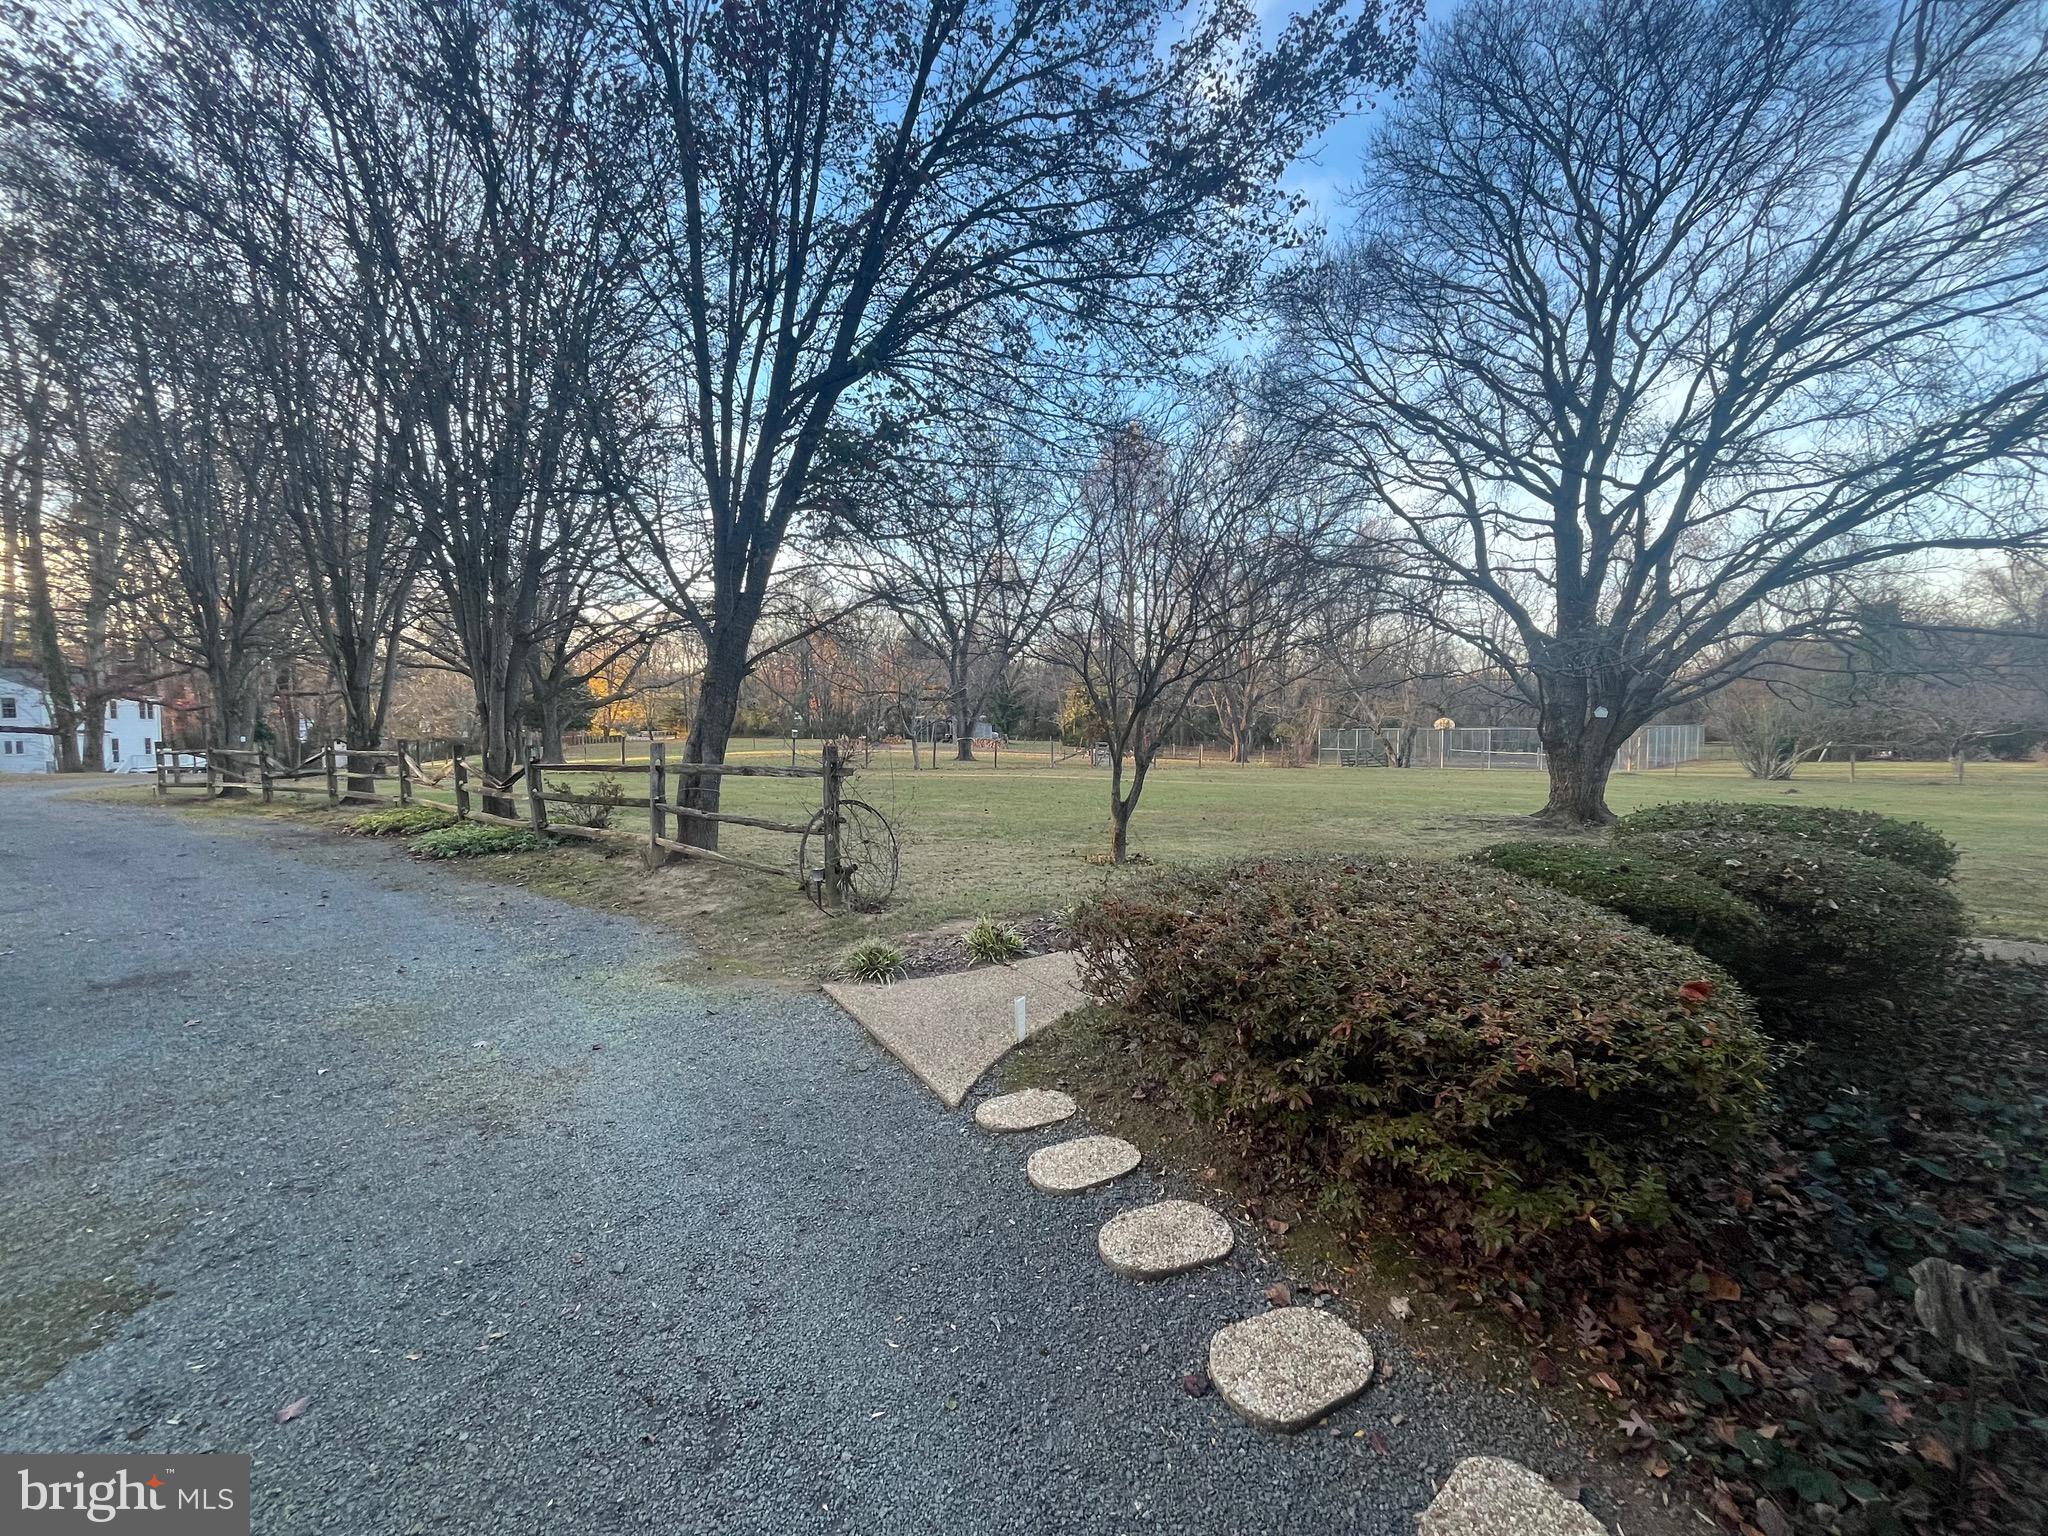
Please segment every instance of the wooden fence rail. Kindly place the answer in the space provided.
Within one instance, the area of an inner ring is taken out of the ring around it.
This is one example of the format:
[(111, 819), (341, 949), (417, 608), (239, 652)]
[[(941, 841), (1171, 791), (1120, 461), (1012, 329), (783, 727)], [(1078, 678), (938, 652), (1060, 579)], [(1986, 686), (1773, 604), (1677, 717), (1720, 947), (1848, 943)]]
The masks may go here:
[[(545, 762), (537, 751), (502, 780), (480, 771), (463, 745), (452, 748), (448, 770), (437, 777), (425, 774), (407, 741), (388, 748), (365, 749), (334, 742), (293, 765), (273, 758), (266, 749), (155, 749), (156, 795), (162, 800), (181, 790), (203, 790), (208, 797), (259, 792), (267, 804), (276, 795), (323, 796), (333, 808), (345, 804), (414, 803), (417, 784), (450, 784), (457, 820), (525, 828), (539, 834), (638, 844), (649, 867), (659, 867), (674, 858), (707, 860), (790, 878), (828, 910), (841, 907), (850, 893), (840, 857), (840, 822), (844, 783), (850, 769), (837, 744), (826, 742), (818, 768), (668, 762), (665, 743), (652, 742), (645, 764)], [(821, 787), (819, 811), (803, 822), (701, 808), (694, 803), (696, 782), (717, 776), (817, 779)], [(797, 837), (790, 861), (780, 864), (698, 846), (683, 837), (685, 822), (723, 824)], [(550, 805), (646, 810), (648, 817), (644, 832), (550, 818)], [(646, 792), (628, 795), (572, 787), (582, 775), (616, 780), (621, 771), (645, 767)], [(479, 798), (510, 799), (524, 786), (524, 816), (506, 816), (481, 809)], [(682, 782), (681, 801), (672, 794), (672, 780)]]

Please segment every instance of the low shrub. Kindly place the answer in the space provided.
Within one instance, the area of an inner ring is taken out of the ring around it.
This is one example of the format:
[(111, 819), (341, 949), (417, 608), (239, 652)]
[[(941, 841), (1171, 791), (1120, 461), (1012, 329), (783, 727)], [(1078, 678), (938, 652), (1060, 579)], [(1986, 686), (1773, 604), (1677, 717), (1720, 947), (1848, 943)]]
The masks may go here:
[(543, 850), (550, 845), (548, 840), (527, 830), (473, 822), (462, 822), (425, 833), (412, 839), (410, 851), (421, 858), (450, 859)]
[(1017, 930), (984, 915), (966, 932), (963, 941), (972, 963), (985, 964), (1001, 963), (1021, 956), (1025, 951), (1025, 942)]
[(1480, 862), (1602, 906), (1664, 937), (1686, 945), (1742, 977), (1752, 971), (1765, 935), (1765, 924), (1757, 907), (1686, 866), (1666, 863), (1632, 847), (1550, 842), (1520, 842), (1495, 845), (1474, 856)]
[(557, 802), (551, 806), (551, 815), (570, 825), (599, 830), (608, 829), (625, 795), (624, 787), (616, 777), (608, 777), (587, 783), (574, 783), (573, 792), (587, 797), (587, 803)]
[(1960, 902), (1948, 887), (1901, 865), (1824, 843), (1747, 831), (1674, 831), (1632, 835), (1618, 846), (1635, 855), (1695, 871), (1759, 910), (1765, 926), (1761, 944), (1744, 972), (1754, 990), (1784, 994), (1869, 991), (1913, 980), (1953, 958), (1968, 930)]
[(1749, 1128), (1765, 1099), (1770, 1050), (1741, 991), (1699, 955), (1563, 893), (1475, 864), (1293, 858), (1177, 872), (1102, 896), (1077, 920), (1075, 938), (1085, 981), (1145, 1047), (1175, 1059), (1185, 1101), (1244, 1137), (1255, 1154), (1283, 1159), (1339, 1200), (1355, 1200), (1369, 1181), (1419, 1183), (1453, 1196), (1446, 1209), (1492, 1248), (1570, 1222), (1655, 1224), (1669, 1212), (1660, 1163), (1702, 1148), (1727, 1149)]
[(1626, 838), (1661, 832), (1741, 832), (1783, 836), (1897, 863), (1937, 881), (1952, 877), (1960, 855), (1956, 846), (1927, 824), (1884, 816), (1879, 813), (1818, 806), (1700, 802), (1681, 802), (1644, 808), (1619, 819), (1615, 835)]
[(415, 804), (373, 810), (354, 817), (347, 826), (352, 834), (368, 836), (411, 836), (454, 825), (456, 819), (452, 812), (437, 806)]
[(841, 970), (850, 979), (876, 983), (890, 983), (903, 975), (906, 957), (902, 948), (883, 940), (867, 939), (853, 946), (842, 959)]

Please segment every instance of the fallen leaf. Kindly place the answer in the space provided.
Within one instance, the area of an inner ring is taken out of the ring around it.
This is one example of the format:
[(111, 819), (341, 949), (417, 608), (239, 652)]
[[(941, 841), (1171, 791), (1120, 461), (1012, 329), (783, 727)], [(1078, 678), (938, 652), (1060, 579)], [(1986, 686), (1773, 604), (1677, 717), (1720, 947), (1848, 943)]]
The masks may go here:
[(1209, 1378), (1201, 1371), (1190, 1371), (1182, 1377), (1182, 1387), (1185, 1393), (1192, 1397), (1201, 1397), (1207, 1393), (1210, 1385)]
[(1264, 1296), (1269, 1305), (1276, 1308), (1292, 1305), (1293, 1295), (1291, 1286), (1284, 1282), (1277, 1282), (1265, 1289)]
[(277, 1412), (275, 1421), (281, 1424), (289, 1422), (302, 1416), (310, 1405), (311, 1398), (308, 1394), (284, 1405)]

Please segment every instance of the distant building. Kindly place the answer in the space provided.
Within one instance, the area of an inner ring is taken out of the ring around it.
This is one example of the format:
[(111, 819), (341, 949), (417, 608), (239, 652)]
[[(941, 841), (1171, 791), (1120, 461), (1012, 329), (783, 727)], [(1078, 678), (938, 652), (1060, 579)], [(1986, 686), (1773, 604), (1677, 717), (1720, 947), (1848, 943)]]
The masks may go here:
[[(47, 695), (39, 672), (21, 668), (0, 668), (0, 773), (52, 773), (58, 770), (59, 758)], [(141, 770), (152, 765), (154, 751), (164, 732), (162, 700), (154, 695), (138, 692), (106, 700), (101, 767), (104, 771)], [(79, 728), (80, 751), (84, 750), (84, 730)]]

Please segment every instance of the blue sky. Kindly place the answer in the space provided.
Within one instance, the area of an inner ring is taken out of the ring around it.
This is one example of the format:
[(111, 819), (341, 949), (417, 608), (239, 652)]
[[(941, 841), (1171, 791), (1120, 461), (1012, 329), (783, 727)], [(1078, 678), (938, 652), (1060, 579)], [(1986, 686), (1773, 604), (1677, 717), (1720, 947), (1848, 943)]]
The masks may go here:
[[(1372, 131), (1374, 112), (1361, 112), (1335, 125), (1283, 178), (1285, 186), (1306, 196), (1317, 219), (1332, 231), (1346, 223), (1345, 193), (1358, 181), (1361, 160)], [(1260, 0), (1258, 11), (1269, 36), (1292, 14), (1302, 8), (1291, 0)], [(1458, 0), (1426, 0), (1424, 28), (1450, 15)]]

